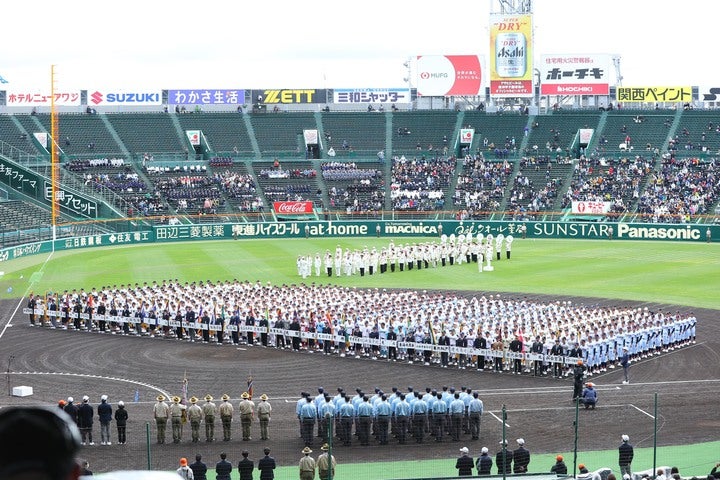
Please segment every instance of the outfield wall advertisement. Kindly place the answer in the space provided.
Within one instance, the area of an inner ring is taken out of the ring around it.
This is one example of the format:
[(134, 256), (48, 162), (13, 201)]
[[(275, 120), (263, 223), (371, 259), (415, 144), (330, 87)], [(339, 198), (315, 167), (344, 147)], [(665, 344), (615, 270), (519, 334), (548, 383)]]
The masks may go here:
[[(84, 248), (199, 240), (346, 237), (448, 237), (461, 235), (474, 237), (492, 235), (523, 237), (533, 239), (649, 240), (705, 242), (720, 239), (720, 225), (654, 224), (634, 223), (477, 221), (442, 221), (436, 222), (414, 221), (360, 221), (324, 222), (283, 222), (158, 226), (138, 232), (80, 236), (55, 240), (54, 250), (70, 250)], [(0, 262), (52, 251), (54, 241), (43, 241), (7, 248), (0, 250)]]

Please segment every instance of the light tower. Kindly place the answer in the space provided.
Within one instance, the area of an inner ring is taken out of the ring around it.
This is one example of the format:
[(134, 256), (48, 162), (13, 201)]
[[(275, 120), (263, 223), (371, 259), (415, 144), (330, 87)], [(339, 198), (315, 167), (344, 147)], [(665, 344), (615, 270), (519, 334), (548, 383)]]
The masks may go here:
[(532, 0), (497, 0), (498, 6), (498, 13), (507, 14), (532, 14)]

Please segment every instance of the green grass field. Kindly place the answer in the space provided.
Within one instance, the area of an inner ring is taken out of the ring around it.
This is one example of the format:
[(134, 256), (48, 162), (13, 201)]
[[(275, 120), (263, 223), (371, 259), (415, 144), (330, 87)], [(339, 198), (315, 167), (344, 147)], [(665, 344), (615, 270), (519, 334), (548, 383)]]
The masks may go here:
[[(313, 277), (307, 281), (361, 287), (403, 287), (417, 289), (456, 289), (478, 291), (497, 291), (599, 297), (664, 303), (720, 309), (717, 287), (720, 283), (720, 249), (716, 244), (614, 241), (528, 240), (515, 241), (511, 260), (494, 261), (495, 271), (479, 273), (476, 264), (362, 277)], [(234, 279), (289, 284), (302, 282), (294, 266), (297, 255), (333, 250), (337, 244), (351, 248), (387, 246), (390, 238), (356, 239), (290, 239), (289, 240), (205, 241), (156, 245), (103, 248), (57, 252), (46, 264), (47, 255), (37, 255), (4, 263), (0, 286), (4, 298), (20, 297), (29, 290), (39, 292), (96, 287), (168, 279), (186, 281)], [(429, 239), (394, 239), (398, 242), (425, 241)]]
[[(493, 262), (495, 271), (479, 273), (476, 264), (399, 272), (363, 277), (313, 277), (305, 281), (360, 287), (469, 290), (481, 292), (492, 291), (613, 298), (720, 309), (720, 296), (716, 293), (720, 280), (720, 249), (717, 244), (613, 241), (518, 240), (513, 244), (512, 259)], [(297, 255), (333, 250), (339, 243), (343, 248), (384, 247), (390, 238), (356, 239), (341, 239), (285, 240), (205, 241), (156, 245), (103, 248), (57, 252), (49, 258), (44, 254), (14, 260), (3, 264), (0, 285), (3, 298), (19, 298), (29, 291), (42, 292), (177, 279), (183, 281), (238, 279), (286, 284), (301, 283), (295, 264)], [(419, 474), (425, 477), (445, 477), (454, 473), (454, 458), (445, 460), (394, 462), (382, 468), (386, 478), (400, 478)], [(706, 476), (720, 446), (715, 442), (682, 449), (684, 454), (674, 463), (684, 476)], [(373, 478), (379, 472), (377, 463), (340, 464), (337, 478)], [(591, 459), (594, 466), (616, 464), (616, 449), (600, 452), (580, 452), (577, 463)], [(636, 449), (638, 468), (652, 467), (652, 449)], [(297, 467), (282, 467), (275, 473), (278, 479), (297, 478)], [(550, 468), (555, 455), (535, 455), (532, 463)], [(671, 446), (658, 449), (659, 458), (675, 458)], [(396, 243), (428, 241), (432, 239), (404, 239), (395, 239)], [(572, 469), (572, 453), (565, 452), (566, 464)]]

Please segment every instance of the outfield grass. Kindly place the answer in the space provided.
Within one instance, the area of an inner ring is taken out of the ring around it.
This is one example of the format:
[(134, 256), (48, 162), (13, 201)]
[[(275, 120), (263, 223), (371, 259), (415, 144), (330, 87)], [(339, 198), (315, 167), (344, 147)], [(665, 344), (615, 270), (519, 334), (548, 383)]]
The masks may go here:
[[(716, 293), (720, 280), (720, 249), (717, 244), (571, 240), (518, 240), (513, 243), (512, 259), (493, 262), (495, 271), (479, 273), (475, 264), (361, 277), (313, 277), (305, 282), (329, 283), (346, 286), (389, 288), (440, 289), (517, 292), (613, 298), (720, 309), (720, 296)], [(52, 255), (37, 255), (6, 262), (1, 268), (0, 286), (3, 298), (18, 298), (29, 291), (42, 292), (177, 279), (181, 281), (218, 280), (234, 279), (289, 284), (302, 282), (296, 271), (295, 261), (298, 254), (315, 254), (340, 245), (344, 248), (385, 247), (390, 238), (342, 239), (311, 239), (220, 241), (207, 241), (100, 248), (59, 252)], [(345, 464), (339, 457), (338, 478), (376, 478), (380, 470), (383, 478), (402, 478), (412, 474), (441, 477), (455, 475), (454, 458), (406, 462)], [(682, 448), (683, 455), (679, 458), (675, 447), (658, 448), (658, 465), (677, 465), (684, 476), (706, 476), (720, 448), (720, 443), (715, 442)], [(587, 463), (590, 469), (617, 464), (617, 450), (580, 452), (577, 463)], [(554, 461), (554, 454), (533, 455), (531, 472), (549, 470)], [(652, 449), (636, 449), (636, 469), (652, 467)], [(278, 480), (297, 478), (297, 467), (282, 467), (275, 473)], [(419, 242), (432, 239), (395, 239), (396, 243)], [(573, 466), (571, 452), (558, 452), (564, 454), (569, 468)]]
[[(716, 293), (720, 280), (720, 249), (716, 244), (577, 240), (519, 240), (513, 244), (512, 259), (494, 262), (495, 271), (479, 273), (475, 264), (363, 277), (313, 277), (305, 281), (362, 287), (403, 287), (419, 289), (450, 289), (517, 292), (613, 298), (720, 309), (720, 296)], [(6, 262), (2, 267), (5, 273), (0, 282), (3, 298), (20, 297), (29, 290), (38, 292), (97, 287), (167, 279), (186, 281), (235, 279), (289, 284), (302, 282), (294, 266), (297, 255), (333, 250), (338, 243), (345, 248), (382, 247), (388, 244), (390, 238), (342, 239), (312, 239), (209, 241), (101, 248), (56, 252), (46, 265), (47, 255), (38, 255)], [(429, 239), (395, 239), (398, 244)]]

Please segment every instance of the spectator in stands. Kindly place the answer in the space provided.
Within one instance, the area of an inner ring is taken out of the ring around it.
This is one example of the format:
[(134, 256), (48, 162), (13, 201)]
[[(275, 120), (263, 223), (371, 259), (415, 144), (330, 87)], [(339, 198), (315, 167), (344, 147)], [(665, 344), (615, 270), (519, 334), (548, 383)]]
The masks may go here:
[(368, 104), (368, 112), (370, 112), (374, 111), (374, 106), (373, 108), (372, 104)]

